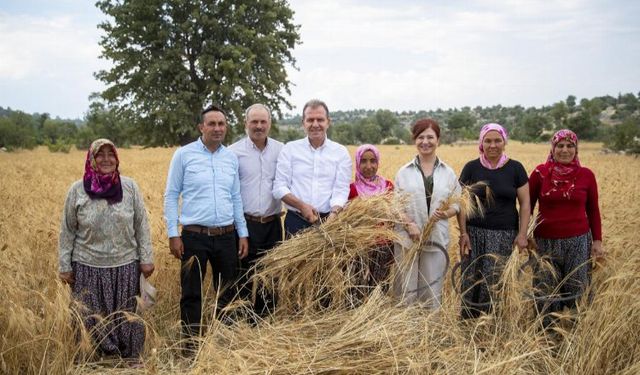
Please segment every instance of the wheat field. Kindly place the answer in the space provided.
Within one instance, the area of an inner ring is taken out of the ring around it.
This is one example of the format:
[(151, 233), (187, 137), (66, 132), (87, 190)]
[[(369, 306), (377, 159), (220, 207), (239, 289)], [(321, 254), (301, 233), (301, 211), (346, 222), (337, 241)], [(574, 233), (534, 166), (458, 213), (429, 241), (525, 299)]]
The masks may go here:
[[(151, 281), (159, 290), (159, 304), (141, 316), (147, 328), (143, 370), (130, 369), (116, 360), (95, 358), (84, 331), (77, 338), (68, 289), (57, 279), (57, 241), (63, 203), (70, 184), (82, 176), (86, 152), (74, 150), (67, 154), (51, 153), (42, 147), (34, 150), (0, 154), (0, 270), (0, 373), (8, 373), (193, 373), (231, 374), (244, 373), (338, 373), (549, 374), (640, 374), (640, 253), (635, 248), (640, 220), (640, 159), (630, 156), (601, 153), (601, 144), (580, 144), (579, 155), (582, 164), (593, 170), (599, 183), (604, 245), (609, 254), (606, 263), (593, 273), (593, 301), (581, 303), (573, 317), (575, 324), (551, 336), (543, 334), (522, 291), (527, 288), (527, 278), (518, 276), (517, 269), (527, 259), (516, 253), (509, 260), (505, 279), (513, 281), (503, 289), (500, 309), (494, 314), (469, 322), (459, 321), (459, 300), (447, 276), (442, 310), (434, 313), (416, 306), (402, 307), (378, 292), (364, 304), (354, 309), (271, 319), (256, 326), (242, 323), (232, 326), (225, 326), (213, 321), (197, 355), (191, 359), (182, 359), (179, 349), (179, 262), (170, 255), (162, 215), (163, 194), (168, 166), (174, 148), (119, 149), (121, 173), (135, 179), (143, 192), (152, 230), (156, 269)], [(521, 144), (514, 142), (507, 145), (507, 154), (524, 164), (528, 172), (545, 160), (549, 150), (548, 145)], [(412, 146), (381, 146), (382, 159), (380, 173), (391, 180), (399, 167), (413, 158), (415, 151)], [(437, 154), (459, 173), (465, 162), (477, 157), (476, 145), (442, 145)], [(451, 219), (453, 239), (449, 252), (453, 262), (457, 260), (456, 226)]]

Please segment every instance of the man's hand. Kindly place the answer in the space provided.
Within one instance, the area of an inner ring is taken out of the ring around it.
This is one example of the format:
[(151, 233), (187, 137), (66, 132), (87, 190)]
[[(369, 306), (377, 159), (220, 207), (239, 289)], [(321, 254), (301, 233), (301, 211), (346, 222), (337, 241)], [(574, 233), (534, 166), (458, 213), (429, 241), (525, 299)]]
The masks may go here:
[(59, 275), (60, 279), (67, 284), (72, 285), (75, 283), (74, 272), (72, 271), (68, 272), (60, 272)]
[(305, 203), (303, 203), (300, 212), (304, 219), (310, 223), (314, 223), (319, 219), (319, 215), (315, 209), (310, 205)]
[(139, 267), (140, 271), (144, 276), (145, 278), (149, 278), (152, 274), (153, 273), (155, 268), (153, 263), (149, 263), (151, 264), (140, 264)]
[(241, 259), (245, 258), (248, 254), (249, 249), (249, 245), (248, 238), (246, 237), (241, 237), (240, 239), (239, 237), (238, 249), (238, 253), (239, 259)]
[(178, 259), (182, 259), (183, 254), (184, 252), (184, 248), (183, 243), (181, 237), (171, 237), (169, 240), (169, 244), (170, 252)]

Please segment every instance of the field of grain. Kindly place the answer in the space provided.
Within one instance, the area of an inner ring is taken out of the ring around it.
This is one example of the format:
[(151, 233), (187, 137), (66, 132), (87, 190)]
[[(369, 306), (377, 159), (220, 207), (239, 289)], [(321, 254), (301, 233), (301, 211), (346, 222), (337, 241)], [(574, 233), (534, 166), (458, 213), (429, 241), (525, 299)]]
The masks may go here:
[[(543, 335), (522, 292), (527, 286), (520, 276), (513, 276), (515, 286), (506, 288), (498, 313), (470, 322), (459, 322), (459, 301), (449, 282), (445, 284), (443, 309), (435, 314), (417, 307), (403, 308), (385, 296), (376, 295), (357, 309), (268, 320), (254, 327), (244, 323), (229, 327), (213, 322), (198, 354), (190, 361), (180, 357), (179, 347), (178, 302), (179, 297), (178, 262), (170, 255), (162, 215), (163, 193), (167, 170), (173, 149), (120, 149), (121, 173), (135, 179), (143, 192), (152, 230), (156, 270), (150, 281), (159, 289), (159, 303), (141, 316), (148, 328), (144, 370), (149, 373), (187, 372), (221, 374), (252, 373), (378, 373), (603, 374), (640, 374), (640, 254), (635, 247), (640, 226), (640, 159), (623, 155), (601, 154), (599, 144), (582, 144), (579, 150), (580, 161), (595, 172), (599, 185), (605, 249), (610, 253), (606, 263), (593, 274), (594, 300), (580, 305), (573, 326), (552, 335)], [(93, 357), (86, 339), (78, 341), (74, 332), (68, 288), (57, 280), (57, 243), (62, 207), (68, 186), (82, 176), (85, 152), (51, 153), (44, 148), (34, 150), (0, 154), (0, 301), (0, 373), (130, 373), (136, 371), (116, 362)], [(381, 174), (392, 179), (398, 168), (415, 156), (412, 146), (382, 146)], [(513, 143), (507, 145), (507, 153), (524, 164), (527, 171), (546, 159), (549, 146)], [(467, 161), (478, 156), (475, 146), (447, 146), (439, 147), (438, 155), (458, 172)], [(515, 269), (527, 259), (515, 253), (507, 269)], [(449, 250), (453, 263), (457, 259), (455, 240)], [(458, 238), (452, 219), (453, 239)]]

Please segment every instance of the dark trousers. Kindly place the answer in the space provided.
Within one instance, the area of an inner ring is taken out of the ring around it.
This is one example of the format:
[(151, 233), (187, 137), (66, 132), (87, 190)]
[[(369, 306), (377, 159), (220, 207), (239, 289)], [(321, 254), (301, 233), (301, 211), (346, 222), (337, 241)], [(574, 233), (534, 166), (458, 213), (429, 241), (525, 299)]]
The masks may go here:
[[(251, 299), (253, 284), (248, 281), (252, 274), (251, 269), (260, 258), (264, 256), (267, 252), (283, 240), (283, 234), (281, 221), (279, 218), (267, 223), (261, 223), (247, 220), (247, 226), (249, 234), (249, 251), (247, 256), (241, 260), (240, 294), (243, 299)], [(274, 298), (270, 293), (262, 292), (258, 290), (255, 297), (254, 311), (260, 315), (264, 315), (274, 310), (275, 304)]]
[(232, 287), (237, 275), (238, 261), (236, 236), (234, 232), (216, 236), (212, 236), (186, 231), (182, 231), (182, 238), (184, 249), (181, 272), (181, 298), (180, 302), (181, 318), (185, 335), (190, 336), (197, 335), (200, 330), (202, 307), (202, 282), (206, 276), (207, 261), (211, 264), (213, 275), (213, 284), (214, 290), (220, 290), (217, 302), (217, 309), (218, 313), (229, 304), (235, 295), (235, 291)]
[[(303, 218), (301, 214), (296, 212), (291, 211), (287, 211), (284, 222), (284, 226), (287, 240), (299, 232), (313, 225)], [(319, 218), (323, 219), (327, 217), (330, 213), (321, 213)]]

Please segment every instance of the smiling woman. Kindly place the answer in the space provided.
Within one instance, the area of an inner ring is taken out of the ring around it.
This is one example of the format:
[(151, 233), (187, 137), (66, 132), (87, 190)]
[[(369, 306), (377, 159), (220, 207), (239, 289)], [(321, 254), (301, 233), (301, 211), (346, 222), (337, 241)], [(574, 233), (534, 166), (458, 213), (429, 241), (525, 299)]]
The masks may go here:
[(141, 322), (128, 319), (125, 312), (135, 312), (141, 272), (147, 278), (154, 272), (150, 232), (142, 196), (136, 183), (128, 177), (121, 176), (118, 170), (119, 162), (115, 145), (107, 139), (99, 139), (93, 142), (87, 154), (84, 178), (71, 186), (65, 202), (59, 242), (59, 277), (70, 285), (75, 299), (82, 303), (80, 312), (87, 330), (91, 332), (101, 354), (116, 355), (129, 359), (136, 365), (144, 344), (144, 328)]

